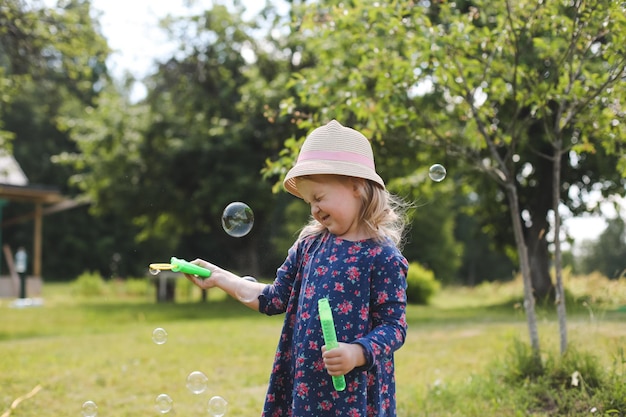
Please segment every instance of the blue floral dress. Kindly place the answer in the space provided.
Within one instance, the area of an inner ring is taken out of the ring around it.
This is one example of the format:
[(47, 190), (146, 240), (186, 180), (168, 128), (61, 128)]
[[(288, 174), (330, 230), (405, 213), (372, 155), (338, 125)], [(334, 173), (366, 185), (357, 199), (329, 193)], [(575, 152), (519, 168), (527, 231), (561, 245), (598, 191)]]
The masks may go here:
[[(259, 311), (269, 315), (287, 313), (276, 353), (263, 413), (263, 417), (324, 417), (328, 416), (357, 417), (388, 417), (396, 415), (394, 352), (403, 345), (406, 334), (406, 285), (407, 261), (391, 242), (382, 245), (373, 240), (349, 241), (327, 233), (297, 241), (291, 248), (272, 285), (268, 285), (259, 298)], [(347, 388), (339, 392), (334, 389), (331, 377), (326, 371), (321, 355), (321, 348), (324, 343), (317, 307), (319, 298), (329, 298), (333, 312), (338, 341), (348, 343), (359, 343), (364, 349), (367, 364), (345, 375)]]

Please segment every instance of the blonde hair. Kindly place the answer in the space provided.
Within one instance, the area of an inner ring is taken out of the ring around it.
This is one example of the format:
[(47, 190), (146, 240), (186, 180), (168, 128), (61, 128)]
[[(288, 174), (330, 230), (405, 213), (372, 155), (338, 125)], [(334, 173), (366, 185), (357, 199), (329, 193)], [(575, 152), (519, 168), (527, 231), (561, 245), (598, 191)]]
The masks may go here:
[[(410, 205), (398, 197), (392, 194), (372, 181), (367, 179), (352, 177), (357, 180), (363, 185), (359, 188), (362, 205), (359, 218), (359, 221), (363, 223), (366, 230), (376, 241), (382, 243), (389, 239), (400, 249), (403, 245), (404, 235), (408, 222), (407, 212), (410, 207)], [(311, 217), (308, 224), (303, 227), (298, 237), (299, 240), (311, 236), (321, 234), (327, 230), (325, 226)]]

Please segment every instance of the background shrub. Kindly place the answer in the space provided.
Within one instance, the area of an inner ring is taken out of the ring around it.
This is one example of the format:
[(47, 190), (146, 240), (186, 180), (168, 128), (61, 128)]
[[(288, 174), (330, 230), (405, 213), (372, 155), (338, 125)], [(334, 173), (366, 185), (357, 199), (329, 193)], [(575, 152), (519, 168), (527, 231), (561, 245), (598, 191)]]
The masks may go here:
[(414, 262), (409, 264), (409, 268), (407, 276), (407, 302), (410, 304), (414, 304), (427, 305), (432, 297), (440, 289), (441, 285), (435, 278), (433, 271), (427, 269), (418, 263)]
[(71, 285), (71, 291), (73, 295), (89, 296), (98, 296), (106, 294), (106, 284), (99, 272), (86, 271), (79, 275)]

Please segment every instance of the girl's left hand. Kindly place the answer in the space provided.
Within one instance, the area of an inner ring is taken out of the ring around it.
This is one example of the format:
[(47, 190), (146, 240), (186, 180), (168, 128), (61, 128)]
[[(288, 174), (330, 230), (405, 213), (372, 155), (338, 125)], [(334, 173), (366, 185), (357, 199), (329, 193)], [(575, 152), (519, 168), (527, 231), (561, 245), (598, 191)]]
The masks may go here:
[(324, 363), (329, 375), (336, 376), (345, 375), (356, 367), (361, 366), (365, 364), (365, 357), (362, 346), (358, 344), (351, 344), (339, 342), (339, 347), (327, 351), (325, 346), (322, 347), (322, 356)]

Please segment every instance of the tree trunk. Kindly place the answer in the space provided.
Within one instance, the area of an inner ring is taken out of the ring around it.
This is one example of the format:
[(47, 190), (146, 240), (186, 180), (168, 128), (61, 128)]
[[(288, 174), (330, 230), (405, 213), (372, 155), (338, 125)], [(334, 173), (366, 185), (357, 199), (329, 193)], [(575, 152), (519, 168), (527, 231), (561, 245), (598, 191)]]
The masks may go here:
[(560, 216), (558, 210), (560, 202), (560, 174), (561, 170), (562, 144), (562, 140), (556, 140), (555, 145), (553, 164), (553, 193), (554, 197), (553, 206), (555, 221), (554, 229), (555, 235), (554, 241), (555, 249), (555, 266), (556, 288), (556, 296), (557, 312), (559, 324), (560, 338), (560, 352), (562, 355), (566, 352), (567, 346), (567, 330), (566, 307), (564, 293), (564, 288), (562, 278), (561, 252), (560, 239)]
[(548, 219), (548, 214), (553, 207), (554, 191), (552, 183), (554, 178), (553, 164), (550, 158), (546, 156), (553, 150), (547, 145), (540, 148), (540, 152), (532, 162), (534, 169), (531, 179), (536, 183), (527, 187), (524, 195), (525, 199), (523, 206), (529, 213), (532, 224), (526, 230), (526, 240), (530, 264), (532, 285), (536, 299), (541, 303), (554, 300), (554, 287), (550, 273), (551, 265), (551, 255), (546, 237), (551, 228)]
[(516, 244), (524, 286), (524, 305), (532, 350), (536, 361), (540, 361), (540, 348), (535, 309), (535, 300), (533, 292), (529, 259), (519, 208), (519, 201), (515, 185), (513, 181), (506, 183), (505, 189), (511, 208), (512, 222)]
[(550, 275), (551, 257), (548, 247), (548, 243), (545, 236), (549, 226), (547, 224), (534, 226), (528, 229), (528, 239), (527, 237), (530, 265), (532, 286), (535, 298), (541, 302), (554, 300), (554, 286)]

